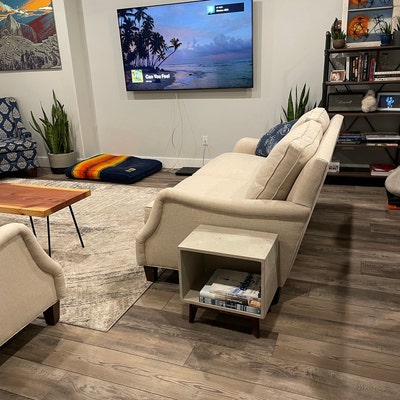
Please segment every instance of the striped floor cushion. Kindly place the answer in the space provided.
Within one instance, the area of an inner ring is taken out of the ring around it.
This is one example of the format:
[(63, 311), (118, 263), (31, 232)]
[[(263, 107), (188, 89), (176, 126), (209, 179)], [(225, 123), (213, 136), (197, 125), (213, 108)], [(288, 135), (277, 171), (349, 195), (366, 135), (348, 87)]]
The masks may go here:
[(66, 177), (78, 179), (89, 179), (128, 184), (135, 182), (162, 169), (162, 164), (160, 161), (151, 159), (143, 159), (131, 156), (104, 154), (100, 154), (79, 162), (65, 170)]

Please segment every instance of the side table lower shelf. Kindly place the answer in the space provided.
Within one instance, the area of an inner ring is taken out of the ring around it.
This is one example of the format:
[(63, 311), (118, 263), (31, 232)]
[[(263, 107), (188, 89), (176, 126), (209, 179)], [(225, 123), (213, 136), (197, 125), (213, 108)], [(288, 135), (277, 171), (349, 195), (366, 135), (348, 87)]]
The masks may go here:
[[(245, 317), (252, 321), (254, 335), (260, 338), (260, 320), (265, 318), (278, 287), (277, 280), (277, 269), (276, 265), (278, 253), (278, 235), (271, 233), (204, 225), (200, 225), (178, 246), (180, 261), (179, 271), (180, 293), (182, 301), (189, 304), (189, 321), (194, 322), (198, 308), (208, 308)], [(259, 314), (201, 302), (199, 298), (200, 292), (216, 269), (221, 268), (247, 272), (261, 275), (261, 306)]]

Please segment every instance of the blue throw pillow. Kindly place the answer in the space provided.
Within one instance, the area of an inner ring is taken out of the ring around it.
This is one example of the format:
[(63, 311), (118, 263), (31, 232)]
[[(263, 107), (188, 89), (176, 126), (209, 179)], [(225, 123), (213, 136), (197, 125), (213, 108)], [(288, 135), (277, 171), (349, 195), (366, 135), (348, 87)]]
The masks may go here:
[(261, 137), (256, 147), (255, 154), (259, 156), (267, 157), (272, 150), (275, 145), (288, 133), (297, 120), (298, 119), (287, 122), (284, 122), (277, 125), (272, 128), (265, 134)]

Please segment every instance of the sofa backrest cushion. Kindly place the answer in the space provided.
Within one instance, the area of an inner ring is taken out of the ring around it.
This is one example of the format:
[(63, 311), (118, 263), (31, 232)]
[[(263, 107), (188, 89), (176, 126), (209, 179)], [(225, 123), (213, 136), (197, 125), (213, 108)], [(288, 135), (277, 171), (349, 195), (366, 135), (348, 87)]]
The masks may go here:
[(246, 194), (246, 198), (261, 199), (268, 199), (285, 200), (301, 170), (310, 158), (314, 155), (317, 150), (323, 134), (322, 124), (313, 120), (309, 120), (300, 124), (296, 123), (287, 135), (274, 147), (269, 155), (262, 164)]
[(328, 127), (330, 123), (330, 119), (328, 114), (326, 110), (320, 106), (309, 111), (302, 115), (294, 125), (293, 128), (297, 127), (302, 124), (309, 121), (315, 121), (321, 124), (324, 133)]

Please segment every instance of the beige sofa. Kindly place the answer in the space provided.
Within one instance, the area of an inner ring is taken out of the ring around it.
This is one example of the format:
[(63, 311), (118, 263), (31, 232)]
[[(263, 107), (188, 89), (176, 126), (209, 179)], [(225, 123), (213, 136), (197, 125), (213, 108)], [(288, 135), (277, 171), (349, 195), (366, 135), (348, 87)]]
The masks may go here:
[(208, 163), (192, 176), (185, 179), (173, 188), (162, 189), (147, 211), (146, 222), (137, 237), (136, 246), (137, 262), (144, 267), (148, 281), (157, 278), (157, 267), (172, 269), (178, 269), (178, 244), (200, 224), (205, 224), (261, 231), (271, 232), (279, 235), (279, 252), (278, 283), (281, 288), (287, 279), (293, 264), (319, 194), (327, 173), (328, 165), (332, 155), (344, 117), (336, 114), (331, 120), (324, 109), (316, 108), (301, 117), (282, 140), (278, 142), (266, 158), (255, 155), (255, 150), (259, 139), (244, 138), (239, 141), (232, 152), (219, 155)]
[(47, 323), (53, 325), (59, 320), (59, 301), (65, 294), (65, 283), (63, 270), (59, 264), (49, 257), (39, 244), (33, 234), (24, 224), (12, 223), (0, 227), (0, 292), (1, 296), (0, 307), (0, 318), (1, 322), (0, 337), (0, 346), (42, 313)]

